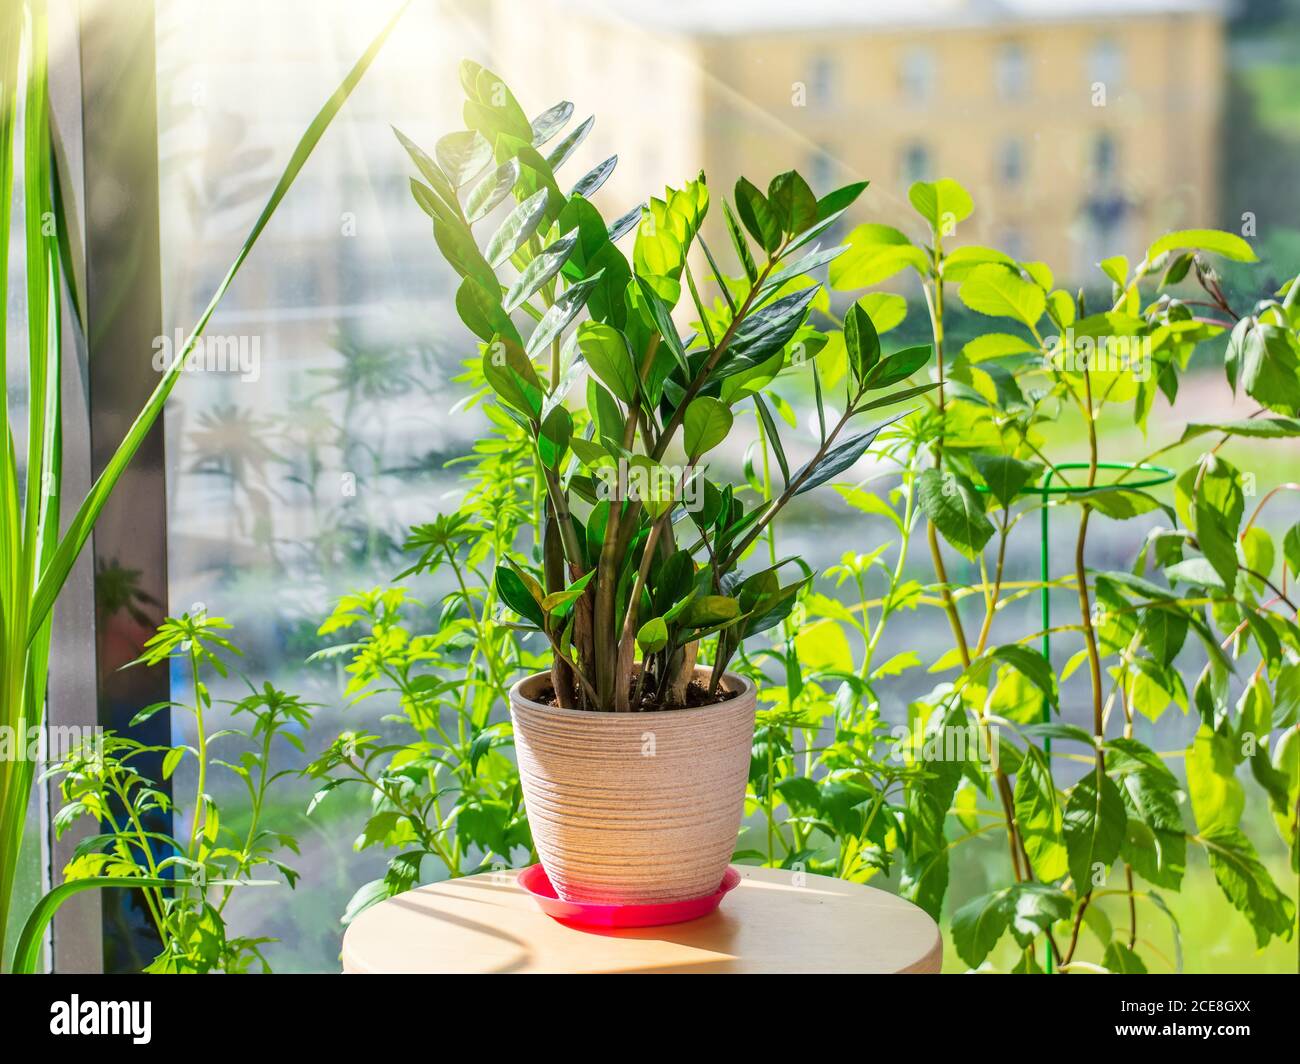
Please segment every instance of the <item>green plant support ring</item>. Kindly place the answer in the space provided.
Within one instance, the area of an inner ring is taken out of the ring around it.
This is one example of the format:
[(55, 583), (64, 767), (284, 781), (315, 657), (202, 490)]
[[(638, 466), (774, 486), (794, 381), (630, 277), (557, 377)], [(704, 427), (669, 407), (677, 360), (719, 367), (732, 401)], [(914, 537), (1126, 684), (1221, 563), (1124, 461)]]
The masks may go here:
[[(1050, 497), (1056, 495), (1072, 496), (1098, 492), (1120, 484), (1116, 483), (1089, 486), (1064, 484), (1052, 486), (1052, 478), (1063, 470), (1087, 470), (1093, 468), (1090, 462), (1062, 462), (1047, 470), (1040, 486), (1022, 489), (1020, 495), (1038, 494), (1043, 502), (1040, 520), (1040, 600), (1042, 635), (1041, 654), (1050, 663), (1051, 646), (1050, 639), (1051, 617), (1049, 578), (1049, 533)], [(1129, 472), (1137, 471), (1148, 475), (1138, 480), (1123, 482), (1122, 487), (1132, 490), (1160, 486), (1175, 479), (1175, 472), (1165, 467), (1143, 463), (1097, 462), (1097, 470)], [(1051, 738), (1044, 736), (1044, 752), (1048, 754), (1047, 765), (1049, 780), (1051, 776)], [(1045, 969), (1049, 974), (1054, 967), (1050, 949), (1046, 955)], [(1043, 722), (1050, 723), (1050, 708), (1044, 699)], [(986, 494), (989, 489), (979, 485), (976, 490)]]

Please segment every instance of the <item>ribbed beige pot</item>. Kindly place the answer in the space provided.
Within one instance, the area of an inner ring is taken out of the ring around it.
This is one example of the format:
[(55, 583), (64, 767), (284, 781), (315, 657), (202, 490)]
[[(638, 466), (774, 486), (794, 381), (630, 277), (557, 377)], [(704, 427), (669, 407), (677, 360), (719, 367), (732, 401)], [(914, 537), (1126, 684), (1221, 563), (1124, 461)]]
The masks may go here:
[(719, 887), (735, 847), (742, 814), (753, 737), (756, 699), (752, 682), (726, 673), (722, 685), (738, 695), (724, 702), (703, 707), (651, 712), (592, 712), (546, 706), (531, 699), (550, 684), (549, 672), (521, 680), (510, 692), (516, 751), (528, 817), (538, 855), (558, 895), (566, 901), (612, 904), (651, 904), (708, 896)]

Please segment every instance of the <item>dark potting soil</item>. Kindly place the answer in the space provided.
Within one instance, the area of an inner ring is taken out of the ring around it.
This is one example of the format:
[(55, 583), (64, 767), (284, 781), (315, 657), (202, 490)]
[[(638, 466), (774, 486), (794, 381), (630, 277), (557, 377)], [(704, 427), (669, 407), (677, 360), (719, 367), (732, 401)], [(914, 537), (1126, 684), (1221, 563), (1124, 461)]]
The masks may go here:
[[(726, 690), (720, 686), (715, 694), (710, 695), (707, 685), (692, 679), (686, 690), (685, 704), (681, 706), (663, 706), (652, 704), (649, 698), (644, 695), (639, 705), (632, 705), (632, 710), (640, 712), (651, 711), (662, 711), (691, 708), (721, 703), (736, 697), (737, 692)], [(548, 685), (540, 691), (534, 700), (542, 704), (553, 707), (558, 705), (553, 687)]]

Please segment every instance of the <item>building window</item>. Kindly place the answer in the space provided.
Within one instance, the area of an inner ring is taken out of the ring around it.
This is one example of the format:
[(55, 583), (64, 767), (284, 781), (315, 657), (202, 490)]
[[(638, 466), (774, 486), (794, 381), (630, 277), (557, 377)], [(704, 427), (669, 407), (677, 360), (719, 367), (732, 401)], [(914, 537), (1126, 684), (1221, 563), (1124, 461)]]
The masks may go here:
[(835, 164), (830, 150), (825, 146), (820, 146), (810, 154), (808, 162), (809, 182), (814, 191), (821, 195), (829, 191), (835, 180)]
[(916, 142), (907, 146), (903, 153), (901, 164), (902, 179), (905, 185), (910, 185), (915, 182), (927, 180), (932, 172), (930, 153), (926, 145)]
[(1024, 260), (1027, 256), (1027, 246), (1024, 233), (1019, 227), (1012, 226), (1004, 228), (1000, 233), (997, 247), (1014, 259), (1018, 261)]
[(813, 59), (810, 72), (808, 89), (810, 101), (813, 105), (825, 107), (833, 103), (836, 95), (836, 65), (832, 58), (824, 54), (818, 54)]
[(927, 102), (933, 95), (935, 76), (935, 66), (933, 54), (928, 48), (911, 48), (904, 54), (900, 70), (900, 83), (904, 98), (915, 103)]
[(1095, 41), (1088, 56), (1088, 79), (1092, 84), (1100, 83), (1111, 91), (1116, 90), (1121, 82), (1123, 71), (1123, 53), (1121, 47), (1113, 38), (1105, 37)]
[(1005, 100), (1022, 100), (1028, 95), (1029, 85), (1029, 65), (1026, 50), (1019, 42), (1009, 42), (1001, 45), (997, 53), (995, 68), (995, 78), (998, 95)]
[(1024, 180), (1026, 167), (1024, 141), (1017, 137), (1012, 137), (1003, 141), (998, 149), (997, 168), (999, 180), (1006, 185), (1018, 185)]
[(1093, 142), (1091, 152), (1091, 167), (1094, 178), (1100, 181), (1112, 181), (1118, 174), (1118, 147), (1114, 137), (1109, 133), (1104, 132), (1096, 135)]

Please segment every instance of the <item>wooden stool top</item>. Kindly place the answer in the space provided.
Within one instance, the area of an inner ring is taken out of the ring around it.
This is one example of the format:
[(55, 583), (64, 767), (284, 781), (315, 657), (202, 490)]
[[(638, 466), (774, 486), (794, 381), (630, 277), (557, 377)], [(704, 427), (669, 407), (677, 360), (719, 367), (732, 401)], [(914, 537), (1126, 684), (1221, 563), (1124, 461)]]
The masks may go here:
[(387, 900), (367, 910), (350, 925), (344, 937), (342, 955), (345, 973), (932, 973), (940, 971), (942, 948), (938, 927), (920, 908), (886, 891), (819, 875), (737, 866), (743, 878), (714, 914), (683, 924), (635, 929), (582, 930), (562, 924), (545, 915), (516, 881), (517, 871), (487, 873), (425, 886)]

